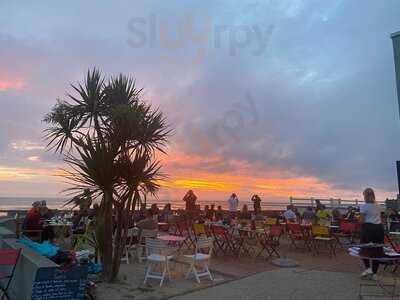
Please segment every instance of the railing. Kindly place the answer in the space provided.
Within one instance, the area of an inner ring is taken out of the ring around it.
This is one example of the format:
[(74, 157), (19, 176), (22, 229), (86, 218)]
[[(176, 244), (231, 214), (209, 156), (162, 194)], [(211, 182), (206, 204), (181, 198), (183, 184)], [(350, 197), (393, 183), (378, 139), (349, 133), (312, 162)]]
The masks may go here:
[[(337, 198), (331, 198), (327, 199), (319, 198), (300, 198), (290, 197), (289, 200), (290, 204), (297, 206), (304, 207), (310, 206), (315, 207), (317, 202), (319, 201), (320, 203), (324, 205), (328, 208), (333, 208), (337, 207), (340, 208), (344, 208), (350, 206), (358, 206), (364, 202), (363, 200), (353, 199), (353, 200)], [(384, 205), (386, 201), (377, 201), (379, 204)]]

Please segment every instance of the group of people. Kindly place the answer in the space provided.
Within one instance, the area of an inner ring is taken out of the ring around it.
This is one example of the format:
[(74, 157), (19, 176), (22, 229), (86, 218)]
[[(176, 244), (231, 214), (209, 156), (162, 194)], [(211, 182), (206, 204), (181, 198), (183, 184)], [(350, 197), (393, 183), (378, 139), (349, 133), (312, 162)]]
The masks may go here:
[(350, 205), (347, 209), (347, 213), (343, 214), (341, 212), (338, 208), (335, 208), (331, 211), (327, 210), (325, 205), (318, 203), (315, 209), (311, 206), (307, 207), (305, 211), (301, 215), (298, 209), (293, 205), (288, 205), (286, 211), (282, 213), (282, 218), (287, 221), (291, 222), (295, 222), (314, 223), (318, 222), (323, 223), (329, 223), (333, 225), (339, 225), (341, 221), (346, 220), (352, 222), (356, 220), (356, 209)]
[[(301, 215), (295, 206), (289, 205), (286, 210), (281, 216), (284, 220), (291, 222), (297, 222), (304, 221), (312, 223), (319, 221), (328, 221), (334, 224), (339, 224), (343, 219), (352, 222), (356, 220), (361, 223), (361, 243), (377, 243), (379, 244), (384, 242), (384, 229), (382, 223), (382, 207), (376, 203), (374, 191), (370, 188), (366, 188), (363, 193), (365, 204), (361, 205), (358, 210), (352, 206), (348, 207), (346, 213), (342, 215), (339, 209), (333, 209), (330, 213), (323, 204), (317, 202), (316, 208), (308, 207)], [(228, 213), (224, 212), (220, 205), (216, 210), (214, 204), (210, 206), (206, 205), (203, 212), (196, 203), (197, 197), (191, 189), (186, 194), (183, 199), (186, 205), (186, 213), (190, 213), (197, 212), (196, 218), (217, 221), (236, 218), (243, 219), (257, 219), (258, 216), (263, 217), (261, 213), (261, 198), (257, 195), (253, 195), (251, 199), (253, 203), (253, 212), (250, 212), (246, 203), (238, 212), (239, 202), (238, 196), (234, 193), (228, 198)], [(23, 224), (23, 230), (28, 233), (32, 234), (36, 231), (41, 231), (42, 240), (51, 240), (55, 237), (51, 227), (44, 225), (46, 221), (54, 216), (53, 212), (48, 208), (45, 201), (37, 201), (32, 204), (32, 208), (28, 211)], [(148, 210), (144, 203), (139, 210), (134, 213), (132, 221), (139, 229), (158, 229), (158, 222), (171, 222), (175, 216), (169, 203), (168, 202), (161, 211), (156, 204), (152, 204)], [(91, 199), (89, 194), (86, 198), (79, 203), (80, 210), (75, 212), (72, 220), (74, 232), (79, 233), (83, 231), (87, 218), (95, 218), (99, 208), (96, 203), (91, 209)], [(379, 266), (379, 261), (373, 261), (370, 266), (370, 260), (364, 260), (366, 269), (361, 276), (375, 276)], [(389, 213), (388, 218), (397, 224), (400, 224), (400, 217), (396, 211), (392, 210)]]
[[(189, 190), (182, 199), (185, 203), (185, 210), (188, 212), (192, 211), (199, 210), (199, 207), (196, 203), (197, 197), (194, 193), (193, 190)], [(239, 204), (239, 200), (238, 196), (234, 193), (232, 193), (227, 202), (229, 212), (231, 216), (235, 216), (238, 212)], [(254, 213), (257, 214), (261, 213), (261, 198), (255, 193), (251, 198), (253, 205)], [(210, 214), (214, 215), (214, 213), (219, 214), (222, 210), (222, 206), (217, 206), (217, 212), (215, 212), (215, 204), (210, 205), (212, 206), (206, 205), (205, 208), (206, 213), (210, 218)], [(248, 208), (246, 204), (242, 206), (242, 211), (245, 211), (247, 214)]]
[(42, 240), (48, 240), (52, 241), (55, 236), (54, 232), (51, 227), (45, 227), (45, 220), (52, 218), (54, 215), (52, 211), (47, 207), (46, 201), (35, 201), (32, 206), (28, 211), (24, 220), (22, 224), (22, 230), (26, 236), (33, 238), (38, 238), (38, 237)]

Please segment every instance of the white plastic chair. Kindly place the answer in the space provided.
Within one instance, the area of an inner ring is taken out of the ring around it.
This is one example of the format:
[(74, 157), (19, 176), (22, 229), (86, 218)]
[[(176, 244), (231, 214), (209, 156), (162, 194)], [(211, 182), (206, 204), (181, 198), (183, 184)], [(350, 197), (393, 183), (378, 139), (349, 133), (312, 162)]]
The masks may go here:
[(129, 228), (127, 234), (127, 236), (126, 245), (124, 249), (124, 253), (122, 257), (121, 256), (121, 261), (126, 261), (128, 265), (129, 263), (129, 256), (132, 250), (136, 248), (137, 246), (135, 243), (134, 245), (135, 237), (137, 237), (139, 233), (139, 229), (137, 228)]
[(137, 252), (138, 262), (140, 263), (147, 258), (148, 252), (147, 254), (146, 242), (147, 238), (152, 238), (152, 239), (156, 238), (158, 234), (158, 230), (156, 229), (152, 230), (148, 229), (142, 229), (140, 232), (139, 238), (139, 242), (136, 246), (137, 248)]
[[(144, 280), (144, 284), (146, 284), (149, 278), (160, 279), (160, 287), (161, 287), (166, 277), (171, 278), (170, 274), (169, 261), (173, 259), (174, 255), (176, 252), (176, 248), (168, 246), (168, 242), (156, 239), (150, 238), (146, 238), (146, 247), (148, 255), (147, 258), (147, 266)], [(161, 272), (157, 272), (154, 270), (157, 266), (157, 265), (161, 266)]]
[[(187, 279), (193, 273), (195, 277), (197, 282), (200, 283), (200, 277), (208, 276), (212, 282), (214, 280), (212, 275), (209, 269), (209, 263), (211, 258), (213, 247), (213, 238), (202, 238), (197, 240), (196, 245), (195, 253), (192, 255), (184, 255), (190, 262), (190, 266), (186, 276)], [(199, 272), (198, 268), (201, 268)]]

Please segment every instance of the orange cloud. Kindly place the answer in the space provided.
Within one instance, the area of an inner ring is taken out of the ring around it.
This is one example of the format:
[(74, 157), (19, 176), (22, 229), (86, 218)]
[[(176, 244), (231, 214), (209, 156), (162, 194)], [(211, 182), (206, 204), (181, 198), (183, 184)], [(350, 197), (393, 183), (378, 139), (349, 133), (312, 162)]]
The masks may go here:
[[(227, 199), (230, 194), (234, 192), (238, 194), (240, 198), (249, 200), (252, 194), (257, 193), (264, 199), (273, 200), (287, 200), (291, 196), (296, 197), (335, 198), (350, 199), (361, 198), (361, 191), (355, 191), (339, 189), (318, 178), (310, 176), (300, 176), (287, 170), (273, 169), (266, 170), (242, 161), (226, 161), (222, 157), (214, 156), (205, 157), (197, 155), (190, 155), (171, 150), (168, 155), (160, 158), (164, 166), (164, 171), (169, 175), (169, 179), (161, 182), (160, 197), (168, 197), (172, 199), (181, 199), (187, 190), (193, 189), (200, 199), (207, 199), (216, 200)], [(377, 191), (382, 199), (392, 196), (384, 191)], [(217, 167), (224, 164), (229, 167), (225, 170), (222, 168), (220, 171)]]

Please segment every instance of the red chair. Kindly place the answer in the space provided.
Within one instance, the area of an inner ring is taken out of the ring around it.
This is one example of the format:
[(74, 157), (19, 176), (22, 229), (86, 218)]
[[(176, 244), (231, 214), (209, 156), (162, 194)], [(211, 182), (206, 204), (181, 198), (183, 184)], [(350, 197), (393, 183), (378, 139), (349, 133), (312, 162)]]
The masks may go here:
[(193, 247), (195, 247), (195, 241), (194, 237), (192, 237), (188, 224), (184, 221), (180, 222), (179, 221), (176, 225), (176, 228), (175, 235), (184, 237), (186, 238), (183, 242), (189, 249)]
[(400, 244), (396, 243), (392, 240), (388, 234), (385, 234), (384, 239), (384, 243), (391, 246), (391, 247), (395, 252), (400, 253)]
[(265, 232), (265, 234), (259, 236), (259, 242), (261, 246), (261, 250), (257, 256), (261, 255), (262, 252), (266, 251), (267, 255), (266, 260), (274, 254), (279, 258), (280, 256), (278, 249), (280, 245), (280, 238), (283, 233), (283, 229), (282, 226), (278, 225), (272, 225), (269, 231), (270, 232)]
[(304, 246), (310, 251), (311, 251), (311, 238), (310, 229), (312, 228), (308, 228), (304, 227), (297, 223), (287, 223), (287, 231), (292, 244), (296, 249), (299, 249), (297, 242), (303, 242)]
[(14, 275), (15, 269), (21, 253), (21, 249), (0, 249), (0, 266), (9, 267), (11, 267), (11, 271), (7, 274), (1, 273), (0, 278), (0, 280), (5, 281), (7, 280), (6, 286), (0, 285), (0, 289), (3, 293), (1, 300), (5, 299), (10, 299), (10, 298), (7, 293), (7, 291)]
[(349, 243), (353, 243), (354, 238), (357, 230), (357, 224), (352, 222), (346, 221), (341, 221), (339, 230), (341, 230), (337, 233), (334, 233), (334, 235), (339, 243), (341, 245), (342, 245), (339, 240), (341, 238), (347, 238), (349, 241)]

